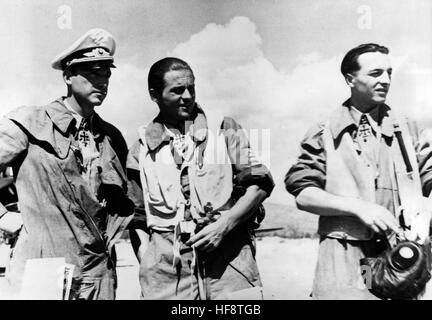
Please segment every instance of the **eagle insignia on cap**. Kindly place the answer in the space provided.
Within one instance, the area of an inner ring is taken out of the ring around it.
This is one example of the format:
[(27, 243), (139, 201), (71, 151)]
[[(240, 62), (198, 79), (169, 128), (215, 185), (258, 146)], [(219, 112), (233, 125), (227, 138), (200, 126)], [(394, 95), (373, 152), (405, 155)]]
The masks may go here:
[(92, 34), (89, 35), (89, 36), (93, 42), (97, 45), (102, 45), (106, 36), (103, 30), (98, 30)]
[(96, 48), (89, 52), (82, 54), (87, 57), (108, 57), (110, 53), (103, 48)]

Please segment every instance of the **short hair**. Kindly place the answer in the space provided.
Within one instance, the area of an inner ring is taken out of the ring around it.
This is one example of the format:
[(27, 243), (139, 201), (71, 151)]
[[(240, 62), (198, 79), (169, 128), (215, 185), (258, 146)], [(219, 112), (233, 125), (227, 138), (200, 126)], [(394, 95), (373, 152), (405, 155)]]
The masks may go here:
[(369, 52), (379, 52), (384, 54), (388, 54), (390, 50), (386, 47), (373, 43), (368, 43), (366, 44), (362, 44), (350, 50), (345, 56), (342, 61), (341, 66), (341, 73), (345, 76), (350, 73), (360, 70), (360, 66), (358, 63), (358, 57), (362, 54)]
[(191, 67), (184, 61), (178, 58), (172, 57), (166, 57), (154, 63), (151, 67), (149, 71), (148, 78), (148, 89), (154, 89), (157, 93), (161, 93), (165, 85), (164, 81), (164, 77), (167, 72), (174, 70), (189, 70), (193, 74)]

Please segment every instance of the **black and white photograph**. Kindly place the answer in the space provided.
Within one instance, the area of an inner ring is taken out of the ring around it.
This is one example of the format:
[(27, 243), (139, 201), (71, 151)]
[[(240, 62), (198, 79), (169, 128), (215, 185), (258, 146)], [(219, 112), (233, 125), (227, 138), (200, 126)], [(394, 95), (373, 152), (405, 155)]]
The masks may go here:
[[(124, 0), (5, 0), (0, 3), (0, 245), (0, 300), (249, 300), (248, 306), (263, 300), (432, 300), (431, 268), (432, 152), (432, 2), (428, 0)], [(170, 314), (203, 316), (211, 310), (189, 309), (177, 303)], [(257, 309), (235, 310), (252, 315)]]

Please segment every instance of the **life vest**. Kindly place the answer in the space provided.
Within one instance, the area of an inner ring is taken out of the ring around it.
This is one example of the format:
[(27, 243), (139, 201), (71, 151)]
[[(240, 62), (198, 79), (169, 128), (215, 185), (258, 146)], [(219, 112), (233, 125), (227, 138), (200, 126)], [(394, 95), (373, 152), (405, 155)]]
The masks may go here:
[[(185, 159), (182, 164), (180, 170), (175, 162), (169, 143), (163, 143), (153, 151), (149, 150), (146, 142), (144, 126), (139, 129), (139, 136), (141, 140), (139, 159), (140, 170), (145, 206), (147, 222), (148, 227), (158, 230), (165, 230), (174, 228), (184, 217), (185, 208), (188, 204), (193, 218), (199, 218), (199, 213), (204, 211), (204, 205), (211, 203), (213, 210), (228, 210), (233, 204), (231, 198), (233, 187), (233, 175), (232, 164), (229, 157), (226, 144), (225, 136), (221, 127), (224, 118), (215, 114), (206, 111), (207, 127), (206, 139), (202, 142), (194, 142), (194, 149), (189, 159)], [(190, 204), (185, 198), (181, 190), (180, 179), (180, 174), (184, 166), (188, 166), (188, 171), (190, 187)]]

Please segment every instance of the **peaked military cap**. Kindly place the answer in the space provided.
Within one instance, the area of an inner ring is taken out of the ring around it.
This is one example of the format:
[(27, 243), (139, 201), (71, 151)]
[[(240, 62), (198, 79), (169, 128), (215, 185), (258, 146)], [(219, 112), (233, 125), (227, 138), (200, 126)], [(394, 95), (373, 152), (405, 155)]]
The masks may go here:
[(97, 28), (88, 31), (68, 48), (61, 53), (53, 60), (51, 65), (54, 69), (63, 70), (80, 63), (93, 62), (102, 62), (106, 61), (109, 65), (111, 67), (115, 68), (113, 55), (114, 55), (116, 47), (115, 41), (111, 33), (103, 29)]

